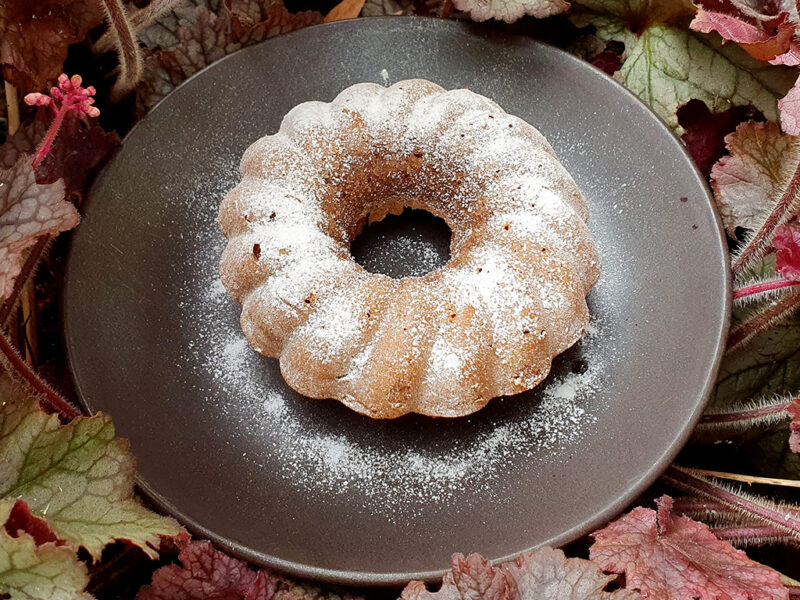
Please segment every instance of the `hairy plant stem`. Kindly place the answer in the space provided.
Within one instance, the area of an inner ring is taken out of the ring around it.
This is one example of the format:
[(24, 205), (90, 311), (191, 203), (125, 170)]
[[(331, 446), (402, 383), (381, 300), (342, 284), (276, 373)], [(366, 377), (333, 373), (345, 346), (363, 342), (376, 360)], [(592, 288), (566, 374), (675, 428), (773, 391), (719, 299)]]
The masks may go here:
[(63, 102), (60, 107), (55, 113), (54, 118), (49, 127), (44, 137), (37, 148), (32, 162), (32, 166), (34, 170), (39, 166), (47, 154), (52, 150), (52, 146), (57, 136), (67, 112), (71, 108), (67, 102)]
[[(763, 417), (767, 417), (773, 415), (779, 415), (784, 416), (791, 402), (781, 402), (757, 408), (752, 408), (743, 410), (720, 413), (705, 414), (701, 417), (699, 425), (711, 425), (736, 423), (736, 422), (757, 420)], [(784, 417), (788, 419), (788, 412)]]
[[(152, 0), (146, 6), (127, 12), (127, 20), (132, 27), (135, 33), (148, 26), (165, 13), (170, 10), (181, 2), (181, 0)], [(98, 40), (94, 46), (94, 52), (103, 53), (110, 51), (114, 46), (114, 40), (115, 32), (113, 28), (109, 28)]]
[(20, 376), (32, 389), (36, 393), (39, 400), (46, 408), (61, 415), (68, 420), (80, 416), (81, 412), (59, 394), (52, 386), (41, 378), (32, 367), (25, 362), (4, 333), (0, 333), (0, 351), (12, 372)]
[(674, 500), (673, 508), (674, 512), (693, 518), (697, 520), (701, 520), (732, 525), (748, 525), (752, 523), (745, 519), (737, 512), (715, 501), (690, 497), (679, 497)]
[(728, 407), (722, 412), (707, 413), (703, 415), (695, 430), (694, 436), (704, 443), (714, 440), (723, 440), (738, 436), (754, 428), (765, 428), (790, 419), (788, 410), (794, 398), (787, 395), (779, 396), (774, 395), (760, 398)]
[(121, 0), (102, 0), (114, 35), (114, 39), (117, 45), (120, 68), (120, 72), (112, 91), (112, 98), (119, 99), (132, 91), (142, 76), (142, 63), (140, 51), (135, 35), (133, 27), (129, 21), (124, 7)]
[(782, 289), (788, 287), (800, 285), (800, 282), (781, 278), (757, 283), (734, 290), (733, 295), (733, 299), (739, 299), (768, 291)]
[(732, 270), (734, 277), (738, 276), (743, 270), (755, 260), (761, 257), (770, 244), (776, 228), (790, 220), (794, 215), (794, 206), (797, 201), (797, 196), (800, 189), (800, 165), (792, 176), (786, 190), (776, 204), (764, 223), (747, 243), (740, 253), (736, 256), (732, 266)]
[(46, 235), (39, 238), (37, 242), (31, 249), (15, 281), (11, 295), (5, 301), (0, 309), (0, 327), (5, 329), (20, 297), (20, 294), (25, 284), (35, 272), (51, 239), (52, 236)]
[(795, 292), (778, 302), (754, 313), (731, 329), (727, 344), (727, 352), (731, 352), (743, 346), (753, 339), (757, 334), (775, 325), (792, 314), (800, 305), (800, 292)]
[(741, 493), (737, 493), (701, 477), (690, 474), (684, 469), (673, 465), (669, 467), (662, 477), (666, 483), (676, 488), (700, 498), (714, 501), (756, 523), (773, 527), (800, 542), (800, 515), (794, 508), (784, 507), (765, 499), (755, 500)]
[(794, 537), (789, 535), (773, 526), (760, 525), (745, 527), (730, 527), (712, 528), (713, 532), (718, 539), (727, 541), (737, 546), (760, 546), (780, 543), (793, 546), (800, 546), (800, 541)]

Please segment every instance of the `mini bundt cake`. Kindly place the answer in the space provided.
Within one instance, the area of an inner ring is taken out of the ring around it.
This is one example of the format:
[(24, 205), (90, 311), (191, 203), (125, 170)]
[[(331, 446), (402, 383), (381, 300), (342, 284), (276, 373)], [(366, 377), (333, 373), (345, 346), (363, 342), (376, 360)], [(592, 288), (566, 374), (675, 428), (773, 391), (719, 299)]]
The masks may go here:
[[(580, 339), (590, 319), (585, 297), (598, 280), (600, 263), (587, 226), (588, 214), (586, 201), (544, 137), (527, 122), (506, 113), (493, 101), (465, 89), (447, 91), (426, 80), (406, 80), (387, 88), (371, 83), (352, 85), (330, 102), (304, 102), (286, 114), (278, 133), (261, 138), (248, 148), (241, 161), (242, 181), (223, 199), (218, 220), (228, 243), (220, 262), (221, 281), (242, 306), (241, 327), (255, 351), (279, 359), (282, 375), (291, 387), (308, 397), (337, 399), (352, 409), (375, 418), (393, 418), (409, 413), (453, 417), (476, 412), (495, 396), (515, 394), (535, 387), (548, 374), (552, 359)], [(367, 223), (401, 211), (405, 207), (423, 209), (443, 218), (452, 230), (451, 258), (446, 265), (420, 277), (397, 279), (365, 271), (350, 255), (349, 245)]]

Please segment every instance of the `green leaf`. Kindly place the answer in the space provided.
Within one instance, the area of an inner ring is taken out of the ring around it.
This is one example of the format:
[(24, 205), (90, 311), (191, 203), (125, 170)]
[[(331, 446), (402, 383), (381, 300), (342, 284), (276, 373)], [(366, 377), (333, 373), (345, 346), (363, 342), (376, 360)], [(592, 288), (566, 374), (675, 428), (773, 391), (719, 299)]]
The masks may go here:
[(571, 17), (577, 26), (595, 25), (599, 38), (624, 42), (626, 58), (616, 78), (648, 105), (678, 134), (684, 132), (678, 123), (677, 110), (692, 99), (702, 100), (713, 112), (720, 112), (735, 106), (753, 105), (772, 121), (779, 117), (777, 102), (791, 87), (797, 74), (795, 70), (756, 61), (735, 44), (722, 44), (719, 36), (703, 34), (669, 24), (686, 16), (686, 11), (679, 8), (671, 10), (661, 3), (656, 11), (647, 13), (645, 1), (622, 2), (611, 0), (588, 1), (581, 4), (591, 10)]
[(741, 442), (750, 464), (750, 468), (744, 469), (749, 473), (760, 476), (790, 479), (797, 479), (800, 472), (800, 456), (792, 452), (788, 443), (790, 431), (786, 422), (774, 426), (765, 431), (753, 431), (748, 433)]
[[(65, 546), (58, 546), (54, 543), (47, 543), (37, 547), (32, 536), (22, 532), (16, 537), (12, 537), (4, 528), (0, 526), (0, 594), (8, 594), (12, 600), (63, 600), (90, 599), (91, 596), (83, 592), (89, 580), (85, 565), (78, 560), (73, 550)], [(0, 522), (6, 523), (15, 502), (8, 500), (0, 500)]]
[(743, 402), (755, 397), (773, 394), (800, 394), (800, 317), (793, 317), (787, 321), (759, 335), (746, 347), (725, 357), (721, 367), (713, 403), (715, 407), (729, 406), (737, 402)]
[(159, 535), (174, 536), (180, 529), (173, 520), (150, 512), (133, 499), (135, 465), (126, 440), (115, 438), (115, 430), (109, 417), (105, 415), (77, 419), (66, 425), (60, 425), (58, 417), (41, 412), (36, 401), (6, 382), (0, 388), (0, 397), (4, 398), (0, 414), (0, 496), (25, 500), (33, 514), (45, 519), (55, 533), (75, 547), (83, 546), (96, 560), (105, 545), (116, 539), (127, 540), (139, 546), (152, 557), (158, 555), (153, 548), (159, 543)]

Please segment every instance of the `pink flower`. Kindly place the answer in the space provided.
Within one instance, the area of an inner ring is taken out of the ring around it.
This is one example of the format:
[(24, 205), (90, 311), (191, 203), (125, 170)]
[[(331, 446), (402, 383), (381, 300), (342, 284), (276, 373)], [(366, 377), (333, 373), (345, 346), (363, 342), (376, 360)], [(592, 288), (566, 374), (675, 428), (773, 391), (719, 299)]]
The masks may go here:
[(800, 226), (785, 224), (777, 228), (775, 234), (772, 244), (776, 251), (776, 270), (779, 275), (791, 281), (800, 282)]
[(100, 113), (99, 109), (93, 105), (96, 91), (93, 86), (83, 87), (81, 75), (74, 75), (70, 78), (62, 73), (58, 79), (58, 86), (51, 88), (49, 96), (41, 93), (31, 93), (26, 95), (24, 99), (27, 104), (33, 106), (51, 106), (55, 115), (52, 123), (34, 156), (32, 167), (36, 168), (50, 151), (67, 112), (76, 111), (80, 116), (97, 117)]

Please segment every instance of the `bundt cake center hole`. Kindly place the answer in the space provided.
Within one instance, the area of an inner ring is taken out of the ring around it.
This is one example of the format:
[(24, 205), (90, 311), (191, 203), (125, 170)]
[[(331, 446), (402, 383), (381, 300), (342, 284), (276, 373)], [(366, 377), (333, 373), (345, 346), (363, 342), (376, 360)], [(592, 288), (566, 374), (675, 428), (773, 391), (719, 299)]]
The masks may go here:
[(400, 215), (389, 215), (381, 221), (370, 224), (351, 242), (350, 250), (354, 260), (369, 272), (382, 274), (395, 278), (422, 276), (445, 265), (450, 258), (451, 230), (443, 219), (426, 211), (406, 208)]

